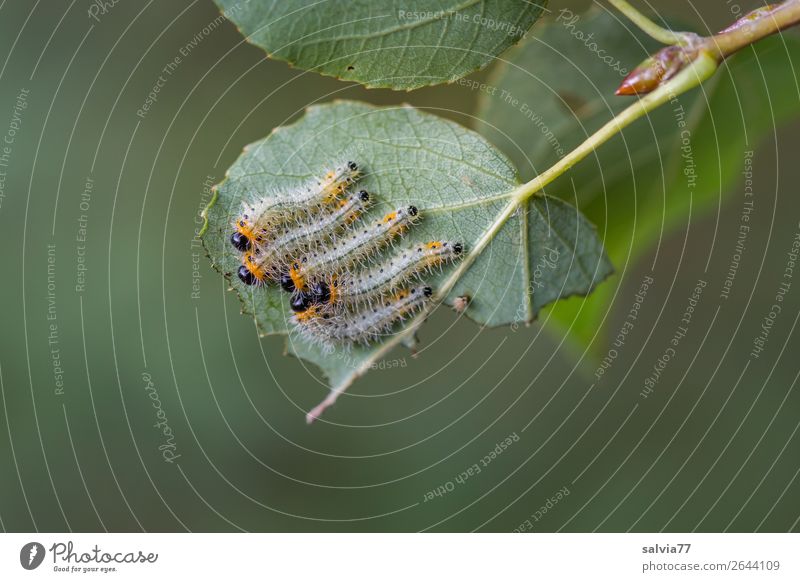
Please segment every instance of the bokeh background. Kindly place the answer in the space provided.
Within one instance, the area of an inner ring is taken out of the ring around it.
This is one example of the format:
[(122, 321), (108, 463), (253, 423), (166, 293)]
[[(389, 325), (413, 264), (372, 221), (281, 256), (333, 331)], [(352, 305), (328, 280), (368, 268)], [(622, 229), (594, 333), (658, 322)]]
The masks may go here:
[[(799, 123), (780, 126), (756, 149), (753, 164), (757, 208), (731, 299), (718, 301), (739, 224), (743, 177), (718, 209), (664, 235), (658, 262), (651, 255), (624, 269), (621, 293), (590, 353), (604, 355), (644, 276), (652, 272), (656, 282), (643, 306), (642, 321), (602, 381), (594, 382), (595, 363), (566, 337), (563, 327), (547, 320), (521, 329), (480, 329), (464, 319), (418, 359), (402, 349), (356, 384), (322, 420), (307, 427), (303, 414), (326, 394), (314, 370), (284, 355), (282, 337), (260, 337), (195, 240), (200, 210), (244, 145), (299, 117), (306, 105), (344, 97), (380, 104), (410, 103), (467, 124), (480, 95), (462, 84), (402, 93), (365, 89), (293, 69), (247, 44), (209, 0), (120, 0), (92, 19), (88, 1), (5, 0), (0, 7), (0, 134), (16, 126), (5, 160), (0, 213), (3, 282), (0, 286), (0, 527), (7, 531), (508, 531), (521, 528), (536, 531), (797, 531), (800, 512), (800, 459), (797, 322), (800, 288), (790, 289), (761, 358), (748, 362), (748, 353), (777, 291), (800, 215)], [(687, 337), (650, 398), (640, 398), (644, 379), (667, 345), (698, 277), (710, 282)], [(651, 7), (703, 30), (730, 22), (730, 3), (657, 0)], [(188, 53), (168, 77), (148, 112), (137, 115), (163, 69), (188, 47)], [(422, 332), (422, 341), (453, 323), (456, 315), (440, 309)], [(480, 462), (510, 435), (513, 443), (488, 463)], [(454, 478), (477, 463), (483, 469), (460, 484)], [(158, 423), (167, 424), (175, 435), (166, 448)], [(550, 9), (587, 7), (585, 2), (553, 2)], [(709, 269), (699, 260), (716, 243)]]

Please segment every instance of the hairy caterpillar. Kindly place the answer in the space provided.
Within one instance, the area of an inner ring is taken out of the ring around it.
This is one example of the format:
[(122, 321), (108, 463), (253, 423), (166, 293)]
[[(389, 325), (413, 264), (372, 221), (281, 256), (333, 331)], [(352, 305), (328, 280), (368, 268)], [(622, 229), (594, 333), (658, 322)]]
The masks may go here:
[(333, 315), (326, 311), (323, 306), (315, 305), (301, 313), (297, 313), (291, 318), (297, 330), (304, 336), (313, 341), (325, 344), (337, 343), (354, 344), (358, 343), (367, 344), (392, 330), (394, 325), (419, 311), (433, 294), (431, 287), (411, 287), (397, 292), (378, 306), (358, 311), (347, 311)]
[(296, 292), (292, 299), (291, 307), (294, 312), (307, 311), (312, 305), (327, 306), (336, 311), (357, 306), (370, 306), (413, 278), (445, 263), (456, 259), (463, 252), (463, 244), (445, 241), (430, 241), (405, 250), (370, 268), (342, 275), (331, 274), (327, 278), (310, 284), (308, 292)]
[(396, 236), (404, 231), (417, 220), (418, 210), (414, 205), (406, 208), (400, 208), (340, 239), (327, 249), (313, 250), (292, 262), (288, 270), (281, 274), (280, 281), (282, 288), (289, 292), (308, 292), (309, 285), (323, 279), (325, 275), (333, 272), (340, 273), (348, 270), (376, 252)]
[(280, 228), (291, 217), (298, 214), (307, 214), (323, 208), (339, 198), (349, 186), (361, 175), (357, 163), (350, 161), (329, 171), (320, 179), (300, 190), (257, 199), (249, 204), (245, 204), (243, 211), (234, 224), (235, 229), (230, 238), (231, 243), (238, 251), (245, 252), (251, 249), (254, 244), (265, 242), (273, 236), (275, 230)]
[(318, 247), (328, 240), (334, 240), (338, 231), (354, 222), (366, 209), (370, 200), (370, 194), (362, 190), (338, 202), (330, 212), (320, 213), (308, 216), (297, 225), (285, 225), (280, 233), (267, 243), (258, 242), (243, 258), (243, 262), (238, 271), (239, 280), (248, 285), (256, 285), (271, 281), (277, 281), (294, 257), (301, 253)]

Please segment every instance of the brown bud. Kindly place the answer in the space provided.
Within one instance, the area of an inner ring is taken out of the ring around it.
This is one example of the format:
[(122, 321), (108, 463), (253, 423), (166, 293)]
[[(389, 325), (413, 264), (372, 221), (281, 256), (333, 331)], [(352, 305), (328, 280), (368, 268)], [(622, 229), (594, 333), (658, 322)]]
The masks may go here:
[(692, 61), (696, 51), (679, 46), (672, 45), (664, 48), (644, 61), (625, 78), (615, 94), (620, 96), (639, 95), (649, 93), (673, 77)]

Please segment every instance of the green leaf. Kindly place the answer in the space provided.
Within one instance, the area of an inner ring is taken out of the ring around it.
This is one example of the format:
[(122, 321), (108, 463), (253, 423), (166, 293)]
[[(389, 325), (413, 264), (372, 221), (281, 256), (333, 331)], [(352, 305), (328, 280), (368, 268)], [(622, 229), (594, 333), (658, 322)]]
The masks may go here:
[[(228, 241), (241, 205), (251, 194), (290, 190), (319, 175), (325, 168), (353, 158), (367, 173), (359, 182), (379, 203), (371, 211), (375, 216), (403, 205), (416, 204), (423, 219), (398, 244), (402, 245), (439, 238), (462, 242), (466, 249), (464, 261), (427, 280), (437, 291), (448, 277), (458, 277), (443, 302), (452, 305), (457, 296), (467, 295), (472, 299), (464, 314), (480, 324), (494, 326), (533, 321), (541, 306), (571, 294), (586, 294), (612, 271), (593, 227), (571, 205), (551, 197), (537, 197), (502, 223), (497, 219), (514, 204), (511, 194), (519, 184), (515, 170), (507, 158), (477, 134), (457, 124), (407, 106), (382, 108), (354, 102), (339, 102), (310, 108), (298, 123), (274, 130), (267, 138), (247, 146), (238, 160), (232, 165), (205, 213), (207, 220), (204, 242), (215, 267), (224, 273), (263, 333), (289, 333), (288, 352), (318, 364), (331, 382), (332, 392), (328, 404), (386, 352), (401, 343), (409, 344), (423, 317), (418, 317), (384, 341), (331, 354), (290, 332), (288, 296), (275, 287), (255, 288), (242, 285), (234, 274), (242, 259)], [(482, 237), (490, 241), (481, 254), (475, 249)]]
[[(800, 41), (790, 34), (766, 39), (730, 59), (700, 90), (686, 93), (628, 128), (548, 188), (548, 194), (577, 202), (589, 220), (599, 226), (608, 255), (621, 273), (673, 229), (719, 205), (744, 165), (744, 151), (753, 149), (779, 123), (798, 114), (800, 106), (792, 61), (800, 63)], [(494, 96), (484, 97), (476, 117), (485, 121), (476, 128), (509, 154), (527, 179), (559, 158), (558, 147), (567, 152), (634, 100), (613, 95), (624, 74), (602, 60), (587, 44), (586, 38), (622, 69), (630, 70), (658, 47), (627, 23), (603, 11), (593, 10), (579, 16), (558, 13), (554, 20), (537, 27), (536, 39), (516, 49), (488, 82), (497, 88)], [(619, 280), (586, 298), (562, 302), (553, 308), (553, 319), (561, 322), (579, 340), (586, 344), (595, 337), (604, 320)], [(519, 102), (514, 106), (502, 95), (511, 95)], [(537, 116), (524, 114), (530, 108)]]
[(546, 1), (522, 2), (514, 0), (351, 0), (347, 2), (310, 0), (215, 0), (226, 16), (237, 25), (248, 41), (265, 50), (271, 57), (283, 60), (302, 69), (361, 83), (367, 86), (409, 90), (456, 80), (484, 67), (498, 55), (520, 40), (545, 9)]

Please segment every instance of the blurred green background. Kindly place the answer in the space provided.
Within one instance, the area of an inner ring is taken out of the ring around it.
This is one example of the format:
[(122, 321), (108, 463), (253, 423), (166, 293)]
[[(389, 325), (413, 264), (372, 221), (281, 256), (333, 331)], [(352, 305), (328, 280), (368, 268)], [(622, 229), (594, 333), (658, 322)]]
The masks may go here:
[[(348, 97), (386, 105), (407, 102), (467, 124), (479, 94), (460, 84), (410, 92), (369, 91), (268, 60), (219, 17), (212, 1), (121, 1), (91, 19), (86, 1), (56, 3), (9, 0), (0, 5), (0, 134), (15, 126), (5, 157), (0, 213), (3, 273), (0, 360), (0, 526), (6, 531), (414, 531), (514, 530), (562, 531), (784, 531), (797, 528), (800, 514), (800, 458), (797, 323), (800, 283), (789, 290), (760, 358), (747, 362), (752, 343), (772, 305), (800, 219), (799, 123), (782, 127), (756, 148), (753, 164), (756, 211), (730, 300), (718, 300), (739, 230), (743, 177), (714, 215), (694, 216), (683, 230), (666, 234), (655, 266), (651, 257), (625, 269), (620, 293), (592, 352), (605, 355), (645, 274), (655, 278), (630, 339), (602, 380), (558, 325), (545, 321), (524, 329), (481, 329), (462, 319), (417, 359), (402, 349), (356, 384), (321, 421), (307, 427), (303, 413), (326, 395), (318, 371), (284, 355), (281, 337), (260, 338), (194, 239), (201, 207), (244, 145), (299, 117), (308, 104)], [(688, 334), (649, 399), (640, 398), (643, 383), (675, 331), (697, 279), (709, 282)], [(680, 17), (702, 31), (731, 21), (727, 3), (657, 1), (652, 5), (666, 16)], [(440, 310), (422, 331), (423, 343), (453, 324), (455, 315)], [(181, 55), (147, 112), (142, 107), (164, 69)], [(511, 434), (513, 443), (488, 462), (483, 460)], [(477, 463), (482, 470), (460, 483), (455, 478)], [(551, 9), (585, 7), (589, 3), (553, 2)], [(174, 432), (168, 443), (155, 423)], [(548, 504), (565, 487), (569, 494)]]

